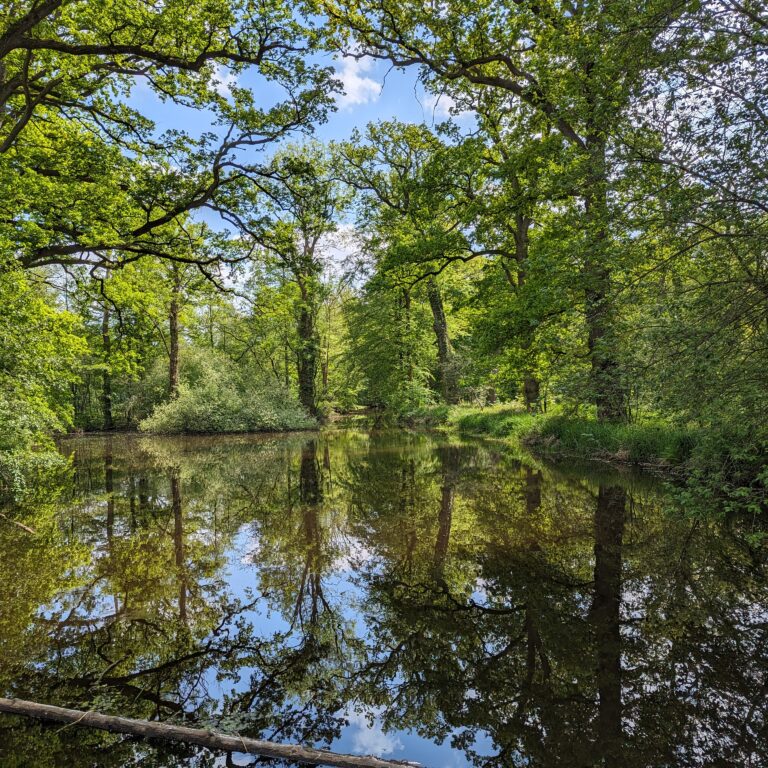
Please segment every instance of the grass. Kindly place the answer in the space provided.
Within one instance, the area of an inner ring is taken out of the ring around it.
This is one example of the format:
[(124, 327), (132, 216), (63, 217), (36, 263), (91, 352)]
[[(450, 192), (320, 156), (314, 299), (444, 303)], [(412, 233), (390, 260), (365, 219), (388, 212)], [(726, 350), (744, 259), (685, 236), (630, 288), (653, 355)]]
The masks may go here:
[(505, 405), (482, 408), (460, 407), (453, 410), (448, 419), (448, 423), (453, 424), (459, 431), (467, 434), (484, 435), (496, 438), (525, 439), (535, 428), (541, 417), (527, 413), (520, 409)]
[(457, 405), (439, 414), (442, 427), (467, 435), (482, 436), (504, 440), (511, 445), (525, 445), (538, 455), (556, 460), (571, 459), (603, 462), (612, 465), (635, 466), (665, 473), (676, 479), (675, 487), (689, 509), (710, 509), (714, 512), (747, 512), (753, 516), (768, 513), (768, 437), (764, 431), (755, 432), (745, 425), (698, 427), (682, 427), (660, 420), (646, 420), (633, 424), (601, 423), (595, 419), (559, 414), (532, 415), (520, 408), (507, 404), (481, 408)]
[(563, 455), (574, 455), (623, 463), (642, 465), (682, 465), (689, 461), (699, 440), (698, 432), (658, 422), (623, 424), (601, 423), (594, 419), (571, 418), (560, 415), (541, 419), (530, 433), (524, 438), (527, 443)]
[(435, 406), (414, 411), (403, 423), (407, 425), (443, 429), (473, 436), (482, 436), (506, 441), (511, 445), (524, 445), (540, 456), (552, 459), (571, 459), (603, 462), (615, 466), (633, 466), (661, 471), (685, 480), (686, 492), (703, 494), (724, 509), (735, 508), (765, 511), (768, 507), (768, 439), (736, 427), (681, 427), (659, 419), (627, 424), (599, 422), (595, 419), (562, 414), (529, 414), (519, 406), (502, 404), (488, 407), (456, 406)]
[(399, 414), (397, 421), (401, 426), (412, 427), (438, 427), (447, 423), (453, 408), (445, 404), (437, 404), (439, 405), (425, 406)]
[(664, 467), (680, 466), (689, 461), (700, 439), (698, 431), (680, 428), (661, 422), (649, 422), (630, 424), (599, 423), (596, 419), (558, 415), (537, 415), (527, 413), (521, 409), (505, 405), (485, 408), (456, 407), (449, 412), (446, 423), (464, 434), (485, 436), (502, 439), (518, 440), (540, 452), (552, 456), (573, 457), (617, 463)]

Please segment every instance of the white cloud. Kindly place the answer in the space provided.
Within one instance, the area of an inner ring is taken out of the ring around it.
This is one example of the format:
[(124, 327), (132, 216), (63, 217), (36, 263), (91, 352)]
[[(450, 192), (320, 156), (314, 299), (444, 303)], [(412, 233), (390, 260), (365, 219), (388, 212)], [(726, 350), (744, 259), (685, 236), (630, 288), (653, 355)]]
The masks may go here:
[(212, 80), (212, 85), (219, 95), (225, 98), (231, 98), (232, 95), (231, 88), (237, 85), (238, 80), (236, 74), (217, 61), (214, 65)]
[(451, 109), (456, 107), (456, 103), (453, 98), (444, 94), (427, 94), (425, 101), (425, 108), (436, 117), (447, 118), (451, 116)]
[(358, 712), (348, 712), (347, 716), (350, 727), (354, 729), (352, 733), (352, 750), (353, 754), (384, 756), (403, 749), (403, 744), (399, 737), (384, 733), (378, 717), (374, 711), (374, 720), (371, 726), (365, 714)]
[(358, 232), (354, 225), (347, 223), (341, 223), (335, 231), (323, 237), (319, 245), (322, 254), (327, 267), (332, 273), (336, 274), (338, 270), (342, 270), (348, 267), (353, 259), (358, 255), (361, 249)]
[(472, 111), (457, 108), (457, 103), (453, 98), (445, 94), (426, 94), (424, 101), (425, 112), (426, 110), (432, 119), (446, 119), (451, 118), (457, 121), (462, 121), (472, 116)]
[(343, 110), (356, 105), (374, 102), (378, 99), (383, 85), (372, 78), (363, 75), (373, 69), (373, 62), (367, 59), (350, 57), (343, 60), (340, 67), (336, 67), (337, 78), (342, 82), (344, 93), (337, 97), (337, 103)]
[(373, 559), (374, 553), (369, 549), (365, 545), (361, 540), (355, 537), (349, 537), (345, 542), (345, 546), (339, 553), (333, 562), (333, 568), (335, 572), (346, 574), (355, 573), (360, 570), (363, 565)]

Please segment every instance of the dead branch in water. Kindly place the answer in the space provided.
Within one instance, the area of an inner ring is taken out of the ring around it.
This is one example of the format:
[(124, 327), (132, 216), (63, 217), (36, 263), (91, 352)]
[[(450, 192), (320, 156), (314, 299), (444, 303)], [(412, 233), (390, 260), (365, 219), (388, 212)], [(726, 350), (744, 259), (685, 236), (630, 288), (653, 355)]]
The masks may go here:
[(17, 699), (0, 698), (0, 712), (22, 715), (40, 719), (91, 727), (115, 733), (128, 734), (148, 738), (178, 741), (201, 746), (211, 749), (285, 759), (315, 765), (337, 766), (341, 768), (400, 768), (420, 765), (416, 763), (383, 760), (372, 756), (356, 756), (289, 744), (279, 744), (268, 741), (229, 735), (213, 731), (179, 726), (166, 723), (111, 716), (89, 711), (81, 711)]
[(35, 535), (36, 531), (30, 527), (29, 527), (24, 524), (14, 520), (3, 513), (0, 513), (0, 517), (1, 517), (10, 523), (22, 529), (31, 534)]

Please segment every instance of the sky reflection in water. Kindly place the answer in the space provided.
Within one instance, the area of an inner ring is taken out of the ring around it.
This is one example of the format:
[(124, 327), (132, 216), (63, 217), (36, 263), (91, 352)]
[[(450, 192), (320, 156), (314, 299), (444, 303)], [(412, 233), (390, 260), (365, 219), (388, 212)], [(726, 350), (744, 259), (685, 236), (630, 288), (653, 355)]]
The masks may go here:
[[(676, 507), (658, 484), (648, 479), (552, 468), (498, 446), (453, 441), (423, 434), (337, 430), (311, 435), (163, 439), (126, 436), (66, 440), (61, 450), (73, 456), (72, 471), (57, 488), (44, 489), (21, 515), (38, 533), (33, 537), (12, 525), (0, 528), (0, 557), (5, 577), (0, 588), (0, 671), (5, 695), (137, 717), (182, 720), (248, 735), (418, 761), (428, 766), (759, 766), (766, 760), (766, 596), (764, 552), (749, 538), (749, 523), (734, 519), (711, 520)], [(0, 765), (7, 766), (225, 765), (227, 758), (183, 745), (154, 746), (86, 729), (49, 727), (4, 716), (0, 719)]]

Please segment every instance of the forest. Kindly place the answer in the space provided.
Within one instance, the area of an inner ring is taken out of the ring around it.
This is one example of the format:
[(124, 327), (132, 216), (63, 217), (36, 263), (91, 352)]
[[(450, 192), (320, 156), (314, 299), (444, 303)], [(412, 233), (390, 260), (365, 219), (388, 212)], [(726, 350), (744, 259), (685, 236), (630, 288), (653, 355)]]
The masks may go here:
[(756, 0), (0, 0), (0, 768), (296, 768), (300, 765), (367, 768), (763, 768), (768, 757), (768, 3)]
[[(351, 414), (370, 413), (377, 423), (459, 429), (526, 441), (542, 450), (673, 469), (706, 484), (721, 501), (765, 511), (768, 379), (768, 13), (760, 0), (536, 0), (416, 2), (412, 0), (207, 0), (203, 3), (133, 0), (27, 0), (2, 3), (0, 32), (0, 493), (20, 501), (64, 461), (52, 438), (68, 432), (220, 433), (304, 430)], [(378, 119), (326, 140), (315, 135), (340, 107), (343, 63), (370, 62), (411, 79), (444, 106), (439, 120)]]

